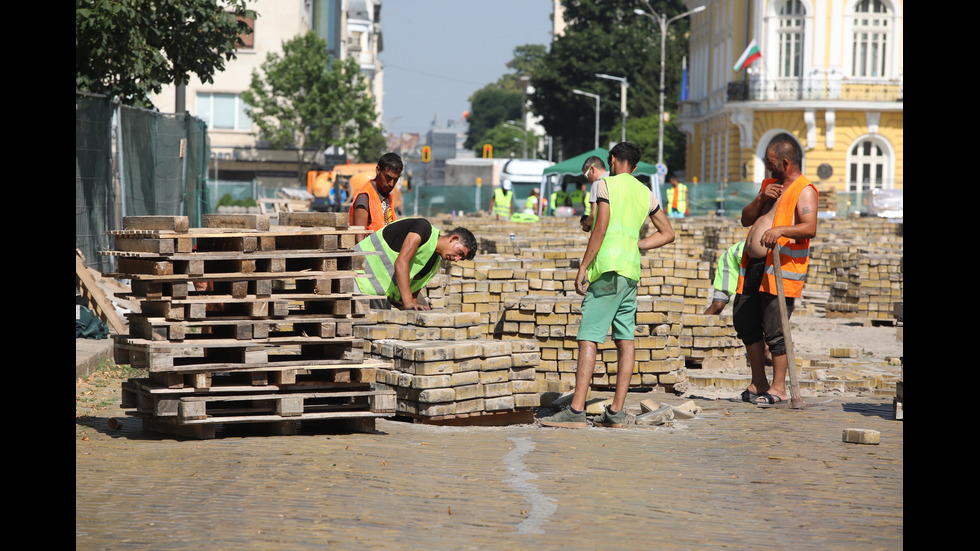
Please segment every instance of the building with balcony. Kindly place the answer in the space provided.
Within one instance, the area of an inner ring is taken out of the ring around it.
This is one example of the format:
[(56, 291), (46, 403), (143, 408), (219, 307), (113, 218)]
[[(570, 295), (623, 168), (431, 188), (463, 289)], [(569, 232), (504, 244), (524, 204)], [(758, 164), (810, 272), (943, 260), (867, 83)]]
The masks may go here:
[[(707, 9), (690, 17), (689, 98), (681, 104), (678, 122), (687, 136), (687, 177), (706, 182), (733, 181), (760, 181), (765, 177), (764, 154), (769, 143), (777, 136), (790, 135), (804, 153), (804, 172), (820, 188), (852, 193), (903, 187), (903, 0), (686, 0), (689, 10), (704, 4)], [(753, 40), (762, 55), (745, 70), (737, 71), (732, 67)]]

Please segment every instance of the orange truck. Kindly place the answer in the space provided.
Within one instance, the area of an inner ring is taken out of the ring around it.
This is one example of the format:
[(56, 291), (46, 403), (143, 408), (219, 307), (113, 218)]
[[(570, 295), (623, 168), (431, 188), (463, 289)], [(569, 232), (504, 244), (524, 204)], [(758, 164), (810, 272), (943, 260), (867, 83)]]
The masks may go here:
[(330, 191), (335, 185), (340, 186), (343, 192), (341, 196), (345, 202), (349, 199), (352, 191), (358, 188), (366, 182), (374, 178), (376, 174), (376, 164), (367, 163), (353, 164), (352, 163), (337, 165), (330, 171), (308, 171), (307, 176), (307, 184), (308, 190), (314, 197), (312, 208), (316, 210), (328, 210), (343, 211), (341, 205), (335, 205), (330, 209), (328, 198)]

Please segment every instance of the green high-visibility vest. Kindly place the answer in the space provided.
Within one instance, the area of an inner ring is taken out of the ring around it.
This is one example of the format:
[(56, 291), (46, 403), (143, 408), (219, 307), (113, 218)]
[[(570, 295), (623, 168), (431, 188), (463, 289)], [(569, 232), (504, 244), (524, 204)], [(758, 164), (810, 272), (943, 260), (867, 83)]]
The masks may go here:
[(639, 232), (649, 213), (650, 197), (650, 190), (630, 174), (620, 174), (604, 178), (609, 194), (610, 216), (606, 233), (597, 256), (588, 267), (589, 282), (594, 282), (604, 273), (612, 271), (637, 282), (640, 277), (640, 252), (638, 248)]
[(737, 291), (738, 279), (745, 242), (743, 241), (728, 248), (719, 260), (716, 269), (713, 281), (713, 287), (718, 290), (730, 295)]
[(501, 187), (494, 190), (494, 196), (493, 213), (505, 217), (509, 217), (511, 214), (511, 204), (513, 197), (513, 192), (504, 190)]
[[(384, 295), (395, 301), (402, 300), (395, 278), (394, 264), (398, 257), (398, 252), (389, 247), (382, 234), (390, 226), (386, 226), (359, 242), (354, 249), (358, 251), (381, 251), (382, 255), (366, 255), (367, 270), (358, 273), (365, 275), (356, 277), (355, 281), (362, 294), (369, 295)], [(435, 253), (436, 246), (440, 232), (434, 225), (428, 240), (420, 245), (410, 264), (410, 289), (413, 294), (422, 289), (441, 267), (442, 258), (438, 258), (429, 271), (424, 274), (420, 273)]]

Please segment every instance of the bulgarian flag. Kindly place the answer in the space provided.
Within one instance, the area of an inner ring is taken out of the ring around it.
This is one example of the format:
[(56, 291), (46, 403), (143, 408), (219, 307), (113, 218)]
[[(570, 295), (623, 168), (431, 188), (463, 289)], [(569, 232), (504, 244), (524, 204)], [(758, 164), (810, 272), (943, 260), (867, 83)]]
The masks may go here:
[(757, 59), (762, 57), (755, 39), (753, 39), (733, 67), (733, 71), (740, 72)]

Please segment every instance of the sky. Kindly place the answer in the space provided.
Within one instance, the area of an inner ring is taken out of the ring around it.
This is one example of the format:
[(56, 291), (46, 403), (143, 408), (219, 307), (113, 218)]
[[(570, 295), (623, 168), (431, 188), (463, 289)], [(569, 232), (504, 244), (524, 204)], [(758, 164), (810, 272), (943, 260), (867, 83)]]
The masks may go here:
[(552, 0), (382, 0), (381, 19), (383, 50), (380, 55), (384, 72), (383, 121), (386, 133), (418, 132), (423, 134), (429, 130), (434, 119), (438, 118), (437, 128), (445, 128), (447, 119), (460, 119), (469, 108), (468, 98), (476, 91), (510, 71), (505, 65), (512, 59), (515, 46), (527, 44), (550, 44)]

